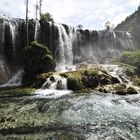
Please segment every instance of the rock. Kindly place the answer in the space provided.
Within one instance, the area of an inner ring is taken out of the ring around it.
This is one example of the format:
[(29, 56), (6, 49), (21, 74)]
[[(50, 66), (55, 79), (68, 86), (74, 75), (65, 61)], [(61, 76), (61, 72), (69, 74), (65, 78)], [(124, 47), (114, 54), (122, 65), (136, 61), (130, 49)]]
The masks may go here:
[(116, 84), (114, 87), (114, 93), (118, 94), (119, 95), (126, 95), (127, 94), (126, 91), (126, 85), (121, 83), (120, 84)]
[(63, 84), (61, 80), (58, 80), (57, 83), (56, 88), (57, 90), (61, 90), (65, 88), (64, 87)]
[(129, 94), (138, 94), (137, 90), (133, 87), (128, 87), (126, 93)]
[(54, 76), (51, 76), (50, 79), (50, 81), (55, 82), (55, 80)]
[(119, 79), (115, 77), (112, 76), (111, 79), (111, 83), (113, 84), (120, 83)]
[(70, 74), (70, 75), (67, 80), (68, 88), (68, 89), (76, 91), (76, 90), (80, 90), (84, 87), (83, 86), (80, 74)]

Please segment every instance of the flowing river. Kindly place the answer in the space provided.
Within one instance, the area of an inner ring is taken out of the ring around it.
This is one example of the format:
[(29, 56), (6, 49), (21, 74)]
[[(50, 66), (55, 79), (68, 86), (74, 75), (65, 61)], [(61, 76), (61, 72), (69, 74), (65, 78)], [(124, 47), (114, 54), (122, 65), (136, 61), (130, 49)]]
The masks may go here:
[[(4, 95), (0, 95), (0, 116), (4, 116), (0, 118), (0, 125), (5, 128), (0, 130), (0, 138), (3, 140), (12, 138), (15, 139), (27, 140), (31, 139), (38, 140), (45, 140), (43, 139), (52, 140), (140, 140), (140, 95), (119, 96), (114, 94), (110, 94), (98, 93), (91, 92), (89, 93), (72, 93), (65, 95), (52, 98), (46, 97), (31, 96), (11, 97)], [(2, 121), (5, 115), (6, 121)]]

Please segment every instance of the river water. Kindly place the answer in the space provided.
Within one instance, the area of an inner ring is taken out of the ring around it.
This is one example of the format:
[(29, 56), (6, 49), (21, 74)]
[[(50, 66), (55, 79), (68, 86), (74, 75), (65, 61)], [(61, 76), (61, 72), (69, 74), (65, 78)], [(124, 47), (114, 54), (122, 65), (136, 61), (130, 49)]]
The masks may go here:
[[(1, 115), (0, 124), (1, 128), (0, 130), (0, 134), (1, 139), (22, 139), (26, 140), (30, 139), (37, 140), (45, 140), (43, 139), (52, 140), (140, 140), (140, 94), (134, 95), (120, 96), (113, 94), (96, 93), (92, 92), (88, 93), (72, 93), (72, 92), (68, 94), (61, 94), (64, 96), (59, 96), (55, 97), (51, 96), (51, 98), (43, 96), (30, 96), (12, 97), (1, 95), (0, 98), (0, 117)], [(4, 122), (2, 119), (2, 116), (6, 118)]]

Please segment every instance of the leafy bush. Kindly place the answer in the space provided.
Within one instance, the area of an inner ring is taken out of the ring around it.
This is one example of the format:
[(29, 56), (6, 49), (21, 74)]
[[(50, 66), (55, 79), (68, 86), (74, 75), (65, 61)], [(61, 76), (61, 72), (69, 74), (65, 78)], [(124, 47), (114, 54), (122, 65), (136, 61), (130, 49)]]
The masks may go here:
[(47, 12), (48, 13), (42, 14), (41, 15), (40, 20), (43, 21), (52, 21), (53, 23), (54, 20), (51, 14)]
[(26, 47), (24, 55), (25, 63), (25, 77), (24, 75), (25, 81), (32, 80), (35, 76), (36, 74), (40, 74), (45, 72), (54, 71), (55, 67), (53, 58), (52, 54), (47, 47), (43, 45), (38, 43), (36, 41), (32, 41), (28, 47)]
[(140, 73), (140, 50), (138, 50), (131, 52), (127, 51), (123, 52), (123, 54), (121, 58), (121, 61), (124, 63), (126, 63), (136, 67), (138, 69), (136, 71), (139, 75)]

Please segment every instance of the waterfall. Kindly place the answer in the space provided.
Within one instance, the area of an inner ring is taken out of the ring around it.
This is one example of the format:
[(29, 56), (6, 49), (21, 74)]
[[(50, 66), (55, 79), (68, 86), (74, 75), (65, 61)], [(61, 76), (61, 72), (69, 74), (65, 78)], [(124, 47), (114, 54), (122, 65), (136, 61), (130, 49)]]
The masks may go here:
[(37, 40), (38, 38), (40, 29), (40, 25), (39, 20), (36, 20), (35, 23), (35, 27), (34, 40)]
[(104, 63), (108, 60), (113, 58), (117, 58), (121, 55), (122, 51), (129, 50), (134, 50), (134, 46), (132, 42), (131, 37), (129, 33), (125, 32), (117, 31), (119, 32), (105, 30), (97, 31), (92, 31), (86, 30), (82, 32), (78, 32), (78, 33), (80, 37), (79, 40), (80, 52), (79, 56), (80, 55), (82, 60), (80, 61), (88, 61), (91, 63)]
[(73, 40), (72, 36), (73, 38), (73, 32), (72, 34), (73, 29), (72, 27), (68, 27), (68, 31), (67, 32), (63, 25), (59, 24), (55, 24), (55, 25), (58, 29), (58, 44), (56, 50), (56, 60), (57, 64), (56, 71), (60, 71), (61, 69), (63, 72), (63, 68), (65, 69), (64, 67), (66, 66), (67, 67), (73, 64), (73, 53), (72, 46)]
[(47, 78), (46, 82), (42, 85), (41, 89), (37, 90), (35, 93), (37, 97), (40, 97), (43, 98), (41, 97), (45, 98), (43, 97), (48, 98), (56, 98), (61, 97), (68, 94), (71, 94), (72, 92), (71, 90), (67, 90), (67, 79), (63, 77), (59, 76), (61, 75), (54, 74), (56, 75), (53, 75), (48, 78)]
[(22, 85), (22, 76), (24, 71), (25, 70), (21, 69), (17, 71), (7, 83), (0, 85), (0, 89), (2, 87), (14, 87), (12, 86), (17, 87)]
[(62, 77), (59, 75), (52, 75), (52, 76), (48, 78), (44, 84), (42, 85), (42, 89), (48, 88), (49, 89), (54, 89), (52, 90), (59, 89), (57, 90), (65, 89), (66, 91), (67, 87), (67, 79), (63, 77)]
[[(25, 28), (26, 26), (25, 20), (21, 19), (17, 19), (11, 18), (1, 17), (0, 20), (0, 71), (0, 85), (2, 84), (6, 85), (7, 83), (7, 85), (10, 83), (8, 83), (11, 79), (17, 72), (18, 70), (19, 72), (22, 66), (23, 68), (23, 49), (25, 46), (26, 42), (25, 38), (25, 34), (24, 34), (26, 30)], [(30, 25), (31, 27), (31, 22)], [(28, 37), (31, 38), (33, 37)]]
[[(97, 63), (105, 63), (109, 60), (113, 58), (118, 58), (123, 51), (128, 50), (135, 50), (130, 34), (126, 32), (116, 31), (100, 30), (102, 31), (86, 30), (79, 30), (74, 28), (74, 27), (63, 24), (48, 22), (40, 22), (37, 20), (29, 20), (29, 42), (36, 40), (40, 43), (46, 45), (53, 54), (56, 64), (56, 71), (69, 71), (77, 69), (74, 65), (81, 62), (86, 62), (94, 64)], [(24, 58), (23, 57), (23, 51), (26, 44), (26, 37), (25, 33), (26, 29), (26, 23), (24, 19), (17, 19), (2, 17), (0, 20), (0, 50), (1, 70), (3, 66), (4, 68), (1, 73), (6, 73), (0, 75), (5, 75), (2, 81), (8, 82), (15, 72), (19, 70), (23, 65)]]

